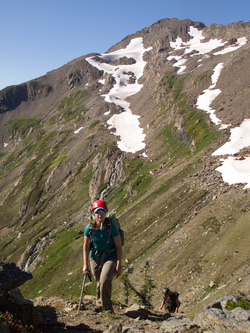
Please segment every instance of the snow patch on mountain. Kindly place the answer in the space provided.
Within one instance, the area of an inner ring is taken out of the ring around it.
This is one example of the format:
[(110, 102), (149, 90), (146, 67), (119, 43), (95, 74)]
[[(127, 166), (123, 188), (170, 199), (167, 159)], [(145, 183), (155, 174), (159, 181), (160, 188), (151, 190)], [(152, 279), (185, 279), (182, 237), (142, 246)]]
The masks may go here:
[[(246, 183), (245, 188), (250, 188), (250, 157), (247, 157), (243, 160), (238, 160), (237, 157), (232, 156), (228, 156), (227, 158), (220, 160), (223, 162), (221, 166), (215, 169), (221, 173), (224, 181), (230, 184), (241, 183)], [(239, 153), (241, 149), (245, 148), (250, 146), (250, 119), (245, 119), (239, 127), (233, 128), (231, 130), (231, 135), (229, 140), (230, 141), (226, 143), (212, 154), (213, 156), (226, 155), (233, 155)]]
[[(115, 79), (115, 84), (108, 94), (103, 95), (106, 101), (119, 106), (123, 109), (123, 113), (113, 115), (107, 122), (110, 128), (115, 128), (115, 135), (119, 136), (118, 146), (122, 151), (135, 153), (145, 148), (145, 135), (139, 121), (140, 116), (134, 115), (130, 109), (130, 103), (126, 101), (126, 98), (139, 92), (143, 85), (138, 83), (138, 79), (143, 75), (143, 71), (146, 63), (143, 59), (144, 52), (152, 49), (151, 47), (144, 50), (142, 38), (133, 38), (125, 49), (121, 49), (116, 51), (100, 55), (99, 62), (97, 57), (90, 57), (86, 59), (91, 65), (103, 71), (103, 75), (106, 73), (111, 74)], [(202, 63), (202, 56), (209, 57), (212, 51), (221, 48), (221, 50), (213, 53), (213, 55), (218, 55), (233, 52), (247, 43), (247, 37), (238, 38), (234, 43), (230, 45), (222, 40), (214, 39), (204, 42), (204, 37), (201, 30), (191, 26), (189, 30), (190, 40), (186, 43), (178, 36), (175, 42), (169, 42), (172, 49), (167, 59), (169, 61), (175, 60), (174, 66), (179, 68), (177, 74), (183, 73), (186, 68), (185, 64), (189, 56), (200, 55), (201, 57), (198, 61)], [(217, 170), (222, 173), (223, 180), (231, 184), (239, 182), (247, 183), (246, 187), (250, 187), (250, 157), (242, 161), (237, 160), (233, 157), (222, 160), (223, 164)], [(221, 89), (216, 89), (216, 85), (223, 69), (224, 63), (218, 63), (215, 67), (211, 79), (212, 83), (197, 99), (197, 108), (209, 113), (212, 121), (222, 129), (230, 126), (230, 124), (222, 124), (222, 122), (215, 114), (216, 110), (209, 107), (216, 97), (221, 93)], [(212, 154), (219, 155), (232, 154), (238, 152), (240, 148), (249, 146), (250, 134), (250, 120), (246, 120), (239, 128), (231, 129), (231, 141)], [(131, 58), (136, 61), (132, 64), (124, 64), (115, 65), (111, 62), (124, 57)], [(183, 55), (178, 55), (174, 54), (178, 51), (183, 49)], [(98, 82), (105, 83), (105, 77)], [(245, 134), (234, 134), (240, 132)]]
[[(126, 101), (126, 98), (139, 92), (143, 85), (138, 83), (139, 78), (142, 77), (144, 68), (147, 62), (143, 60), (143, 53), (152, 49), (151, 47), (146, 49), (144, 49), (141, 37), (132, 39), (128, 46), (124, 49), (122, 49), (112, 52), (100, 55), (99, 58), (107, 62), (100, 62), (94, 57), (90, 57), (86, 59), (91, 65), (103, 71), (103, 74), (107, 73), (112, 75), (115, 79), (115, 84), (109, 92), (108, 94), (104, 95), (105, 101), (120, 106), (124, 112), (112, 116), (107, 122), (110, 126), (110, 129), (115, 127), (115, 135), (119, 136), (118, 146), (120, 150), (134, 153), (145, 148), (145, 142), (144, 144), (145, 135), (142, 128), (140, 127), (139, 116), (137, 115), (133, 115), (130, 109), (130, 103)], [(124, 57), (135, 59), (135, 63), (131, 64), (125, 64), (113, 65), (111, 62)], [(104, 83), (104, 79), (98, 82)]]
[[(223, 68), (223, 63), (219, 63), (214, 69), (214, 73), (211, 78), (212, 82), (212, 85), (207, 89), (203, 91), (203, 94), (198, 97), (196, 105), (197, 105), (197, 108), (205, 111), (209, 113), (210, 115), (211, 120), (217, 125), (221, 123), (221, 121), (215, 114), (216, 110), (212, 109), (211, 108), (210, 106), (214, 99), (221, 93), (221, 89), (215, 89), (216, 84), (218, 80), (220, 74)], [(219, 128), (225, 128), (229, 125), (223, 125)]]
[[(232, 52), (245, 45), (247, 41), (247, 37), (238, 38), (233, 45), (229, 45), (221, 40), (216, 39), (212, 39), (207, 42), (202, 43), (203, 38), (202, 31), (190, 26), (189, 34), (192, 38), (187, 42), (183, 42), (179, 36), (175, 42), (170, 42), (170, 45), (174, 50), (171, 55), (167, 58), (170, 62), (173, 59), (177, 60), (174, 66), (179, 67), (178, 74), (183, 73), (186, 68), (185, 63), (188, 59), (183, 57), (189, 53), (191, 57), (198, 54), (201, 55), (205, 55), (220, 47), (225, 47), (219, 51), (213, 53), (213, 55), (218, 55)], [(236, 157), (231, 156), (222, 160), (222, 165), (215, 170), (220, 172), (224, 181), (230, 184), (241, 183), (246, 183), (245, 188), (250, 188), (250, 159), (248, 156), (243, 160), (237, 160)], [(216, 110), (212, 109), (210, 106), (216, 97), (221, 93), (221, 89), (215, 89), (219, 77), (223, 68), (223, 63), (218, 63), (214, 69), (214, 72), (211, 78), (212, 84), (208, 89), (204, 90), (202, 94), (198, 98), (196, 104), (197, 108), (209, 113), (211, 119), (216, 125), (220, 125), (220, 129), (228, 128), (231, 124), (222, 124), (222, 122), (215, 114)], [(231, 134), (230, 141), (212, 154), (213, 156), (220, 155), (230, 155), (238, 153), (243, 148), (250, 146), (250, 120), (246, 119), (239, 127), (231, 129)], [(182, 56), (178, 55), (178, 56), (173, 55), (175, 51), (181, 49), (185, 50)]]
[[(183, 42), (181, 38), (178, 36), (175, 42), (170, 42), (170, 46), (175, 50), (170, 53), (170, 56), (166, 59), (170, 61), (174, 59), (176, 60), (175, 67), (179, 67), (178, 74), (183, 73), (186, 68), (184, 65), (188, 59), (186, 56), (189, 53), (191, 58), (196, 55), (206, 55), (212, 51), (220, 47), (225, 47), (220, 51), (213, 53), (215, 55), (223, 54), (234, 51), (240, 47), (246, 44), (247, 40), (246, 37), (239, 38), (235, 43), (229, 46), (227, 43), (217, 39), (211, 39), (207, 42), (201, 42), (205, 38), (202, 34), (202, 30), (198, 30), (197, 28), (191, 26), (189, 29), (189, 34), (191, 38), (188, 42)], [(184, 51), (183, 55), (174, 55), (176, 51), (180, 50)]]

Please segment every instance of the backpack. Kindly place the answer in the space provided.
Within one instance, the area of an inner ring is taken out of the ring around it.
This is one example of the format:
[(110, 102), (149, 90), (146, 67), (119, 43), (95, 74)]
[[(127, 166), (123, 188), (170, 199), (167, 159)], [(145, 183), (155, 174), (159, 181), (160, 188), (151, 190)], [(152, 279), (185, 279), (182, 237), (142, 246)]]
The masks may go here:
[[(108, 214), (107, 217), (110, 221), (111, 222), (113, 222), (116, 226), (120, 234), (122, 246), (124, 245), (124, 232), (121, 228), (118, 218), (115, 216), (115, 212), (112, 212)], [(110, 223), (108, 229), (109, 231), (109, 235), (111, 232)]]
[[(179, 295), (179, 293), (175, 291), (172, 291), (172, 295), (171, 296), (173, 297), (167, 298), (166, 296), (165, 308), (169, 310), (170, 312), (174, 312), (176, 308), (175, 300), (178, 299)], [(179, 300), (179, 304), (181, 304), (180, 302)]]

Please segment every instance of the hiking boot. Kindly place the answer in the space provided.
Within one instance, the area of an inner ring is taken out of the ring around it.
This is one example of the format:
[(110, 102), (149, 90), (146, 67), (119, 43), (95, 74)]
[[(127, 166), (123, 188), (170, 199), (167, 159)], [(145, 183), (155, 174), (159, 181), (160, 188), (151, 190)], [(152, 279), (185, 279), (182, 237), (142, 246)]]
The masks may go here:
[(94, 307), (93, 310), (94, 312), (98, 313), (102, 311), (103, 310), (102, 306), (98, 306), (98, 305)]

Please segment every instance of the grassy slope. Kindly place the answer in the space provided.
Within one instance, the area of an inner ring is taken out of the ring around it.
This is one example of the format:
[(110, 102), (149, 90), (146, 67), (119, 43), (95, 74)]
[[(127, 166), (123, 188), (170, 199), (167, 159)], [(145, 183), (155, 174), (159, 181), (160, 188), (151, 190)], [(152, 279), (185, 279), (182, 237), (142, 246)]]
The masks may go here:
[[(165, 75), (162, 83), (167, 97), (161, 101), (161, 111), (150, 121), (156, 137), (153, 141), (154, 151), (151, 161), (128, 154), (123, 160), (125, 175), (119, 185), (109, 190), (108, 199), (111, 210), (115, 208), (126, 233), (124, 257), (134, 268), (134, 283), (139, 286), (141, 282), (141, 269), (149, 261), (154, 281), (157, 286), (153, 300), (155, 306), (158, 306), (162, 288), (168, 285), (180, 291), (183, 307), (193, 313), (202, 307), (203, 302), (196, 304), (210, 293), (219, 293), (218, 289), (209, 290), (209, 284), (212, 279), (217, 287), (225, 286), (222, 292), (229, 290), (236, 291), (237, 286), (231, 281), (231, 275), (247, 263), (247, 256), (243, 249), (249, 247), (247, 242), (248, 228), (246, 221), (249, 216), (249, 196), (236, 192), (206, 204), (197, 215), (192, 214), (206, 198), (206, 191), (193, 186), (190, 176), (197, 172), (203, 165), (203, 151), (218, 135), (215, 131), (211, 131), (200, 113), (188, 107), (187, 98), (183, 91), (184, 82), (171, 75)], [(61, 295), (67, 297), (79, 297), (82, 279), (81, 275), (83, 231), (89, 220), (88, 214), (89, 204), (89, 185), (93, 178), (93, 162), (98, 154), (106, 155), (110, 145), (103, 126), (97, 122), (90, 122), (81, 145), (82, 154), (72, 147), (73, 138), (68, 129), (78, 120), (85, 120), (85, 103), (88, 96), (83, 92), (78, 92), (63, 100), (56, 115), (44, 122), (31, 120), (9, 125), (21, 141), (11, 156), (2, 156), (1, 182), (2, 186), (1, 193), (1, 253), (3, 258), (17, 262), (23, 254), (22, 263), (29, 257), (34, 279), (29, 281), (21, 288), (26, 298), (32, 298), (42, 295)], [(115, 281), (114, 286), (114, 298), (122, 300), (121, 281)], [(178, 131), (175, 122), (176, 118), (181, 119), (183, 132)], [(100, 190), (106, 186), (102, 175), (99, 185)], [(87, 287), (86, 292), (94, 292), (94, 285)], [(99, 142), (101, 136), (104, 141), (101, 145), (93, 145)], [(69, 113), (73, 108), (74, 114)]]

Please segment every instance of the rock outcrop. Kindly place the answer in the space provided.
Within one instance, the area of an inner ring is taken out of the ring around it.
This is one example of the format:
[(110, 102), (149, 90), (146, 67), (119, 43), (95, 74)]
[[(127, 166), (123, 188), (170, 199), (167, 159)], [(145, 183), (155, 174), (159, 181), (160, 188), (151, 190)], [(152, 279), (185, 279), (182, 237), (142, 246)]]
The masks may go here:
[(2, 262), (1, 260), (0, 265), (0, 290), (4, 292), (7, 292), (13, 289), (17, 288), (23, 284), (28, 280), (33, 278), (31, 273), (26, 272), (17, 267), (15, 263), (11, 262)]
[[(198, 316), (194, 318), (194, 322), (201, 327), (205, 328), (214, 332), (250, 332), (250, 310), (245, 310), (239, 306), (241, 303), (248, 304), (248, 309), (250, 309), (250, 298), (243, 295), (238, 295), (234, 295), (226, 296), (220, 299), (215, 301), (210, 305), (207, 306)], [(236, 307), (230, 311), (226, 309), (228, 309), (229, 304), (232, 304)]]

